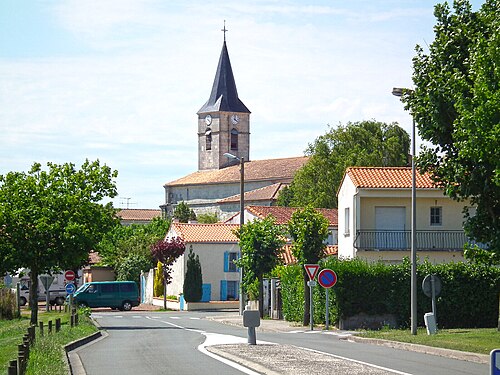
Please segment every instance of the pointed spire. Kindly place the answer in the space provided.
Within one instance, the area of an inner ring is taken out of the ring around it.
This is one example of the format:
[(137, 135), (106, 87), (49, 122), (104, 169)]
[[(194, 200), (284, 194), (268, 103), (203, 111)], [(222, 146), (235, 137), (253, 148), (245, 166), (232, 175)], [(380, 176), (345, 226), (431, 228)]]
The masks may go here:
[(235, 81), (232, 70), (228, 53), (225, 37), (227, 30), (224, 22), (224, 28), (220, 31), (224, 31), (224, 40), (212, 89), (211, 94), (209, 99), (198, 112), (199, 113), (218, 111), (236, 112), (251, 113), (248, 109), (238, 97)]

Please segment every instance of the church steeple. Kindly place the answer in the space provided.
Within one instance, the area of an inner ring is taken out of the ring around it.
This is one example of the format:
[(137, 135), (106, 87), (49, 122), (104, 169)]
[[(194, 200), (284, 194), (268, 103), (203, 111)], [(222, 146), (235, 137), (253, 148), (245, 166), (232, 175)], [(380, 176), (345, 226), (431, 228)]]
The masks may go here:
[(198, 170), (219, 169), (229, 166), (231, 162), (224, 154), (229, 153), (249, 162), (250, 124), (250, 112), (240, 99), (238, 95), (225, 39), (227, 30), (224, 23), (224, 40), (210, 96), (208, 100), (198, 112)]
[(208, 100), (198, 112), (199, 113), (203, 113), (217, 111), (235, 112), (246, 113), (251, 113), (239, 98), (238, 95), (227, 48), (226, 41), (224, 40), (211, 93), (210, 97)]

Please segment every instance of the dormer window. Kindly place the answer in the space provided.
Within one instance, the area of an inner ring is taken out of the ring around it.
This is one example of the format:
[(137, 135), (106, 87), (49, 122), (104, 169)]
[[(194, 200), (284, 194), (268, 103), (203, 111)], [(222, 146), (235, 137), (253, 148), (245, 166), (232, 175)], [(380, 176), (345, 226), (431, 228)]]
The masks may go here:
[(238, 132), (237, 130), (233, 128), (231, 131), (231, 150), (238, 150)]

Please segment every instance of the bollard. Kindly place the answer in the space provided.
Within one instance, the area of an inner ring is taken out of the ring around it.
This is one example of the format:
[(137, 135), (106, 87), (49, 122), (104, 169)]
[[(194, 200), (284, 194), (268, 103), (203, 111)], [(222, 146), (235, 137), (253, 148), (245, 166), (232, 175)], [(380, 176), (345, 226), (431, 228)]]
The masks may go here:
[(73, 317), (76, 317), (72, 314), (70, 317), (70, 327), (73, 328), (74, 326), (74, 322), (75, 318)]
[(11, 360), (9, 363), (8, 371), (8, 375), (17, 375), (17, 361), (15, 360)]
[(20, 344), (18, 346), (18, 357), (17, 361), (18, 365), (17, 366), (19, 375), (23, 375), (24, 373), (24, 362), (25, 364), (24, 357), (24, 345)]
[(39, 321), (39, 324), (40, 336), (43, 336), (44, 334), (44, 323), (41, 321)]
[(52, 332), (53, 323), (51, 319), (48, 323), (48, 333), (51, 334)]
[(57, 318), (55, 322), (55, 328), (56, 332), (59, 332), (61, 327), (61, 318)]
[(30, 341), (30, 345), (32, 345), (35, 341), (35, 326), (33, 325), (28, 328), (28, 333)]
[(260, 326), (260, 312), (257, 310), (247, 310), (243, 311), (243, 325), (248, 328), (248, 344), (252, 345), (256, 345), (256, 333), (255, 328)]
[(25, 339), (23, 342), (25, 356), (25, 360), (28, 361), (30, 352), (29, 342), (28, 339)]
[(75, 315), (75, 326), (78, 326), (79, 320), (79, 316), (77, 312)]

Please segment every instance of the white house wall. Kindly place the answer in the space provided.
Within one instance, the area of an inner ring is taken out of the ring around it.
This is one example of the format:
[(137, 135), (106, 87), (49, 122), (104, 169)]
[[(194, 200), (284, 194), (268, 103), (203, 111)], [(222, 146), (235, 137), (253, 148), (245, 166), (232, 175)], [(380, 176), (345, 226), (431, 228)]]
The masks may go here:
[[(356, 256), (355, 249), (353, 245), (356, 231), (355, 223), (357, 204), (356, 205), (357, 196), (357, 192), (356, 188), (348, 176), (346, 176), (338, 192), (338, 258), (352, 258)], [(346, 231), (345, 210), (349, 208), (349, 215), (350, 219), (348, 225), (348, 231)]]
[(185, 275), (187, 268), (187, 261), (190, 247), (192, 246), (193, 251), (199, 258), (202, 270), (203, 284), (211, 284), (211, 300), (214, 301), (220, 300), (221, 288), (221, 280), (230, 281), (239, 281), (239, 272), (224, 272), (224, 256), (225, 252), (234, 252), (239, 253), (239, 248), (238, 244), (224, 243), (219, 244), (215, 243), (187, 243), (185, 254), (176, 261), (172, 267), (172, 283), (167, 286), (167, 294), (177, 296), (183, 292), (183, 286)]

